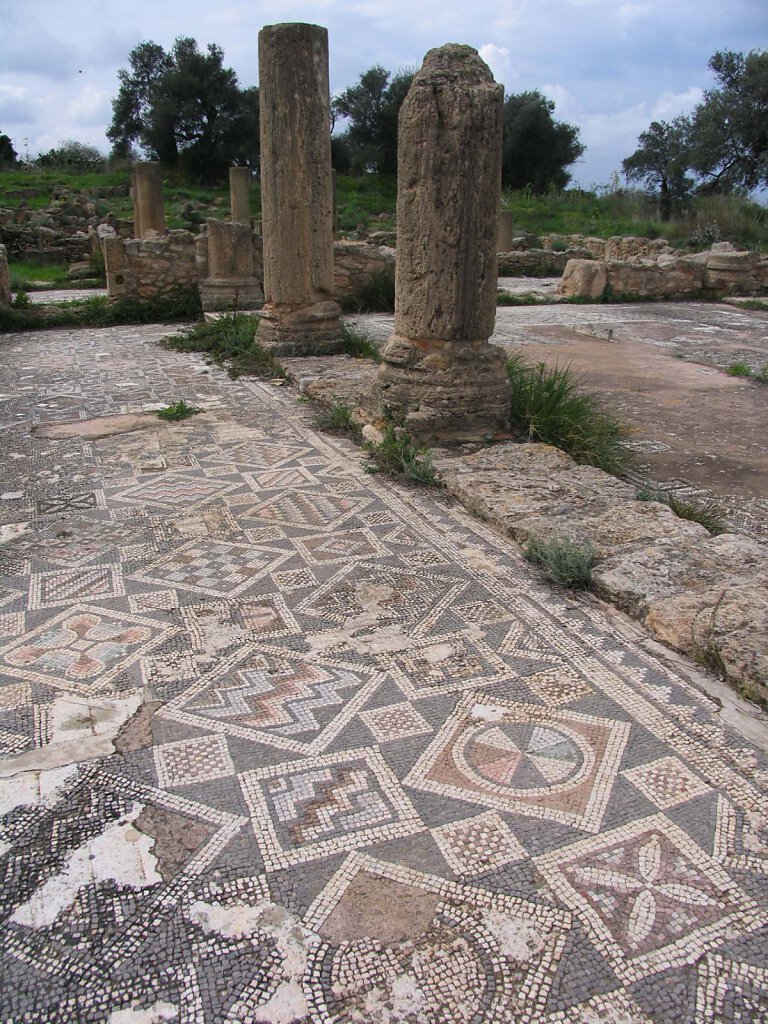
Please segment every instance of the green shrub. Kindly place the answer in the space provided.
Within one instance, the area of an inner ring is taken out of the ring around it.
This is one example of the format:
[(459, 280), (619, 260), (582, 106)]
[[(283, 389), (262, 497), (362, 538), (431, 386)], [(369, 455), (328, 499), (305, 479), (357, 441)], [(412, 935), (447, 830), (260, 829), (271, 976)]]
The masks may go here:
[(109, 300), (107, 296), (98, 295), (82, 300), (72, 301), (56, 307), (32, 306), (27, 309), (12, 309), (0, 307), (0, 333), (36, 330), (65, 327), (104, 327), (128, 324), (175, 322), (193, 319), (200, 315), (201, 309), (199, 296), (196, 289), (185, 289), (170, 295), (145, 300), (129, 299)]
[(336, 433), (346, 434), (357, 441), (361, 440), (362, 434), (361, 425), (355, 420), (352, 409), (341, 401), (335, 401), (332, 406), (323, 410), (317, 418), (316, 424), (319, 428)]
[(636, 493), (636, 499), (642, 501), (652, 501), (659, 502), (668, 506), (676, 516), (684, 520), (695, 522), (705, 527), (711, 535), (717, 536), (729, 531), (725, 521), (725, 511), (718, 501), (713, 498), (700, 501), (694, 501), (681, 498), (672, 492), (647, 486), (638, 489)]
[(255, 339), (259, 318), (258, 314), (237, 313), (208, 321), (203, 321), (184, 331), (161, 339), (160, 344), (171, 350), (204, 353), (218, 363), (226, 366), (231, 376), (250, 375), (268, 379), (284, 378), (286, 373), (271, 353), (261, 347)]
[(203, 410), (189, 405), (182, 399), (163, 408), (157, 411), (157, 416), (162, 419), (168, 421), (178, 421), (189, 418), (203, 411)]
[(381, 444), (366, 443), (365, 447), (369, 453), (371, 460), (369, 471), (380, 472), (412, 482), (430, 486), (439, 486), (439, 482), (427, 447), (416, 445), (404, 429), (388, 426)]
[(590, 543), (577, 543), (566, 538), (541, 541), (533, 539), (529, 541), (524, 550), (524, 556), (533, 565), (551, 582), (574, 589), (588, 590), (592, 583), (592, 570), (596, 562), (596, 552)]
[(581, 379), (573, 376), (568, 368), (549, 368), (542, 362), (533, 367), (525, 364), (519, 355), (514, 355), (507, 361), (507, 373), (512, 386), (511, 417), (513, 423), (525, 431), (530, 439), (543, 441), (564, 450), (580, 463), (596, 467), (619, 476), (626, 474), (633, 459), (625, 444), (629, 437), (629, 429), (604, 411), (596, 395), (580, 391)]
[(743, 361), (737, 361), (727, 366), (725, 369), (727, 375), (735, 377), (752, 377), (752, 371), (748, 364)]
[(375, 312), (394, 312), (395, 306), (395, 272), (393, 267), (374, 272), (361, 284), (348, 295), (343, 297), (340, 302), (343, 311), (350, 313)]

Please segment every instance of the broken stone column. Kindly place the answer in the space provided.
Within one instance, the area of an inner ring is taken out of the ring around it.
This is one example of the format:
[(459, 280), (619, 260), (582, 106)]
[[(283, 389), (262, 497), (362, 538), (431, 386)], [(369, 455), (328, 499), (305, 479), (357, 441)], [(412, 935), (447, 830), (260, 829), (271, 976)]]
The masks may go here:
[(512, 244), (514, 236), (514, 226), (513, 215), (511, 211), (501, 210), (499, 216), (498, 242), (497, 244), (498, 252), (510, 252), (512, 249)]
[(399, 119), (395, 331), (382, 352), (383, 360), (372, 395), (374, 415), (402, 424), (413, 435), (427, 442), (494, 435), (508, 424), (510, 392), (503, 351), (488, 344), (495, 323), (498, 212), (501, 181), (502, 110), (503, 90), (473, 47), (449, 43), (428, 52), (401, 108)]
[(133, 208), (133, 237), (137, 238), (141, 238), (141, 231), (140, 214), (137, 196), (137, 176), (135, 172), (131, 175), (130, 197)]
[(254, 309), (260, 307), (263, 297), (261, 286), (257, 276), (256, 255), (252, 230), (249, 222), (226, 222), (213, 219), (207, 219), (207, 274), (200, 287), (203, 309), (208, 311), (230, 309)]
[(137, 238), (146, 238), (151, 231), (163, 236), (166, 232), (162, 187), (161, 165), (156, 162), (137, 162), (135, 166), (135, 229)]
[(281, 355), (320, 354), (338, 350), (341, 330), (340, 309), (334, 299), (332, 185), (329, 122), (328, 31), (320, 26), (288, 23), (264, 27), (259, 34), (261, 176), (265, 303), (257, 336), (260, 343)]
[(243, 222), (250, 223), (250, 202), (251, 170), (247, 167), (232, 166), (229, 170), (229, 174), (231, 209), (231, 221), (236, 222)]

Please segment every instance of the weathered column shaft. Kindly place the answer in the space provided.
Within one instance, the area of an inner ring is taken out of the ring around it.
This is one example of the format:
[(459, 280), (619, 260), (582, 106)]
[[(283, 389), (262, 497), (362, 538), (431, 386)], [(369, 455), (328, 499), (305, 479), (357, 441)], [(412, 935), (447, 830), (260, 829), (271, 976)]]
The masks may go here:
[(403, 104), (399, 119), (395, 333), (385, 348), (374, 397), (384, 415), (404, 422), (409, 431), (427, 440), (496, 433), (508, 420), (509, 387), (504, 372), (502, 352), (487, 343), (495, 323), (496, 301), (498, 209), (501, 184), (502, 90), (475, 49), (450, 43), (428, 52)]
[(250, 222), (250, 200), (251, 172), (250, 168), (233, 166), (229, 170), (230, 197), (231, 203), (231, 221), (236, 222)]
[(133, 207), (133, 237), (137, 238), (141, 238), (141, 228), (140, 213), (137, 192), (137, 176), (135, 172), (131, 176), (130, 196)]
[(338, 305), (334, 302), (331, 150), (329, 128), (328, 31), (318, 26), (302, 24), (281, 24), (265, 27), (259, 32), (261, 175), (265, 305), (258, 336), (261, 342), (284, 354), (325, 351), (337, 346), (340, 325)]
[(135, 209), (138, 214), (138, 219), (140, 235), (137, 230), (137, 237), (145, 238), (151, 230), (163, 236), (166, 232), (162, 187), (161, 165), (156, 162), (140, 162), (135, 164), (135, 190), (136, 200)]
[(512, 211), (501, 210), (499, 214), (499, 223), (497, 248), (498, 252), (511, 252), (514, 235), (514, 221)]

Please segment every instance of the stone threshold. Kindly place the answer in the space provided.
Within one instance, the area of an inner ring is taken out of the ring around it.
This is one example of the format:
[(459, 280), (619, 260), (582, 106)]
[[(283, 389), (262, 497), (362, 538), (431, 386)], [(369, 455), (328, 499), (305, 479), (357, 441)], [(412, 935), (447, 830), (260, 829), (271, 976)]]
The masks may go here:
[[(446, 490), (471, 512), (523, 546), (530, 540), (566, 539), (593, 544), (598, 559), (592, 575), (595, 595), (642, 623), (652, 638), (685, 655), (723, 678), (740, 695), (768, 709), (768, 548), (737, 532), (712, 537), (704, 527), (678, 518), (666, 504), (636, 500), (634, 485), (594, 468), (580, 465), (559, 449), (540, 443), (503, 442), (481, 447), (474, 445), (432, 449), (433, 463)], [(337, 356), (282, 360), (286, 373), (303, 394), (328, 408), (338, 401), (353, 409), (360, 405), (378, 371), (374, 361)]]

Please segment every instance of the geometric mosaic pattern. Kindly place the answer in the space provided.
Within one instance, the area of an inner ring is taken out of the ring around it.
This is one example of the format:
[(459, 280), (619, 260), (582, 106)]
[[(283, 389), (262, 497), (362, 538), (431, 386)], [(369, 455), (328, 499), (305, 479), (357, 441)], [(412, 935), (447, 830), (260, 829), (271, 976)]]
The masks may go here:
[[(1, 370), (6, 452), (0, 515), (12, 527), (0, 548), (0, 845), (5, 882), (0, 898), (0, 1019), (25, 1024), (167, 1020), (204, 1024), (267, 1021), (500, 1024), (741, 1024), (768, 1019), (768, 762), (760, 750), (728, 728), (708, 698), (615, 629), (590, 605), (535, 586), (517, 550), (450, 500), (366, 474), (349, 442), (317, 435), (290, 388), (239, 378), (153, 344), (168, 328), (149, 326), (23, 335), (7, 344)], [(152, 431), (51, 443), (29, 434), (30, 402), (35, 421), (73, 422), (166, 403), (171, 393), (205, 409), (205, 414)], [(686, 323), (731, 317), (757, 324), (752, 315), (685, 306)], [(675, 316), (662, 308), (606, 308), (600, 318)], [(536, 317), (595, 317), (568, 306), (540, 308)]]
[(591, 833), (599, 830), (629, 733), (627, 723), (533, 705), (484, 703), (474, 694), (464, 698), (406, 778), (408, 784), (425, 791), (461, 799), (472, 799), (483, 806), (566, 823)]
[(304, 758), (297, 766), (287, 765), (258, 769), (239, 776), (243, 791), (250, 808), (255, 832), (268, 868), (274, 869), (326, 856), (366, 844), (410, 835), (423, 829), (421, 821), (390, 769), (375, 749), (349, 750), (343, 754)]

